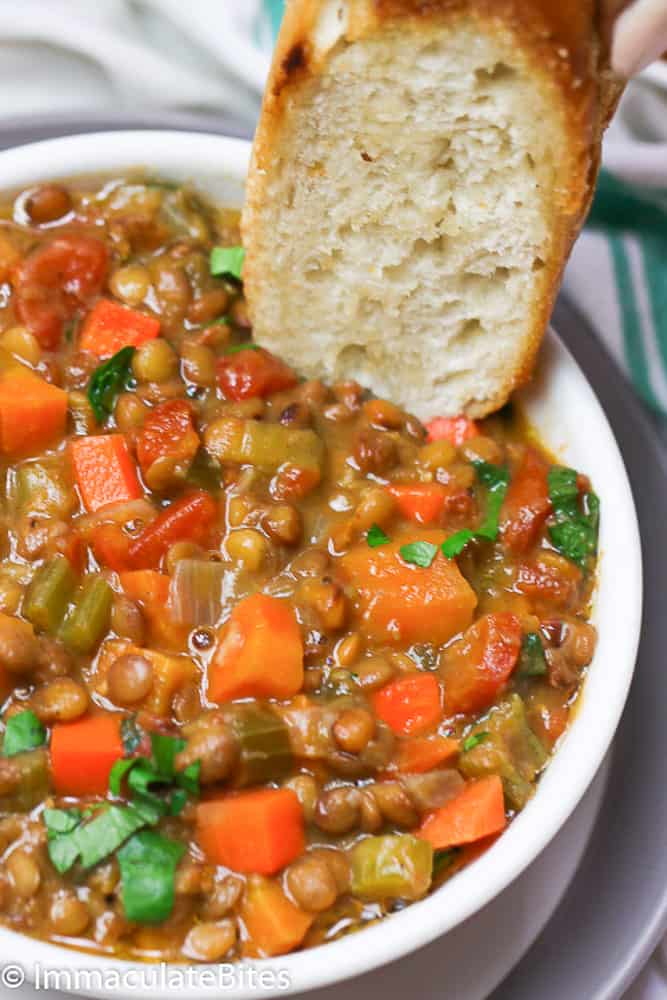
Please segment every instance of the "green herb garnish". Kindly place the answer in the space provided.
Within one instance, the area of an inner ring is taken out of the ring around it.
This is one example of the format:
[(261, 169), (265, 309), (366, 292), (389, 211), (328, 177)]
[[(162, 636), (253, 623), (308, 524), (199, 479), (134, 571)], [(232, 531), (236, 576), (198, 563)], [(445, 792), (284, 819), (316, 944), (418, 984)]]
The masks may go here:
[(423, 568), (430, 568), (439, 548), (434, 544), (423, 541), (416, 541), (418, 542), (409, 543), (400, 547), (399, 551), (402, 558), (406, 563), (413, 564)]
[(462, 748), (462, 752), (469, 752), (489, 738), (490, 734), (489, 732), (484, 731), (482, 732), (474, 733), (469, 736), (463, 741)]
[(391, 540), (377, 524), (372, 524), (366, 535), (366, 540), (369, 547), (374, 548), (390, 543)]
[(461, 848), (455, 846), (454, 848), (444, 849), (434, 851), (432, 867), (432, 877), (435, 878), (449, 868), (457, 858), (461, 852)]
[(518, 675), (525, 677), (533, 677), (542, 676), (547, 673), (547, 667), (543, 644), (540, 635), (534, 632), (524, 634), (518, 665)]
[(121, 877), (121, 897), (126, 918), (131, 921), (150, 924), (162, 922), (169, 917), (173, 909), (175, 889), (174, 884), (176, 868), (185, 851), (185, 845), (167, 838), (153, 831), (143, 830), (127, 841), (117, 854)]
[(443, 542), (441, 547), (444, 555), (450, 559), (459, 555), (470, 541), (477, 538), (488, 541), (495, 541), (498, 536), (500, 511), (507, 492), (509, 481), (509, 472), (507, 468), (480, 461), (474, 463), (478, 480), (485, 494), (485, 517), (477, 530), (463, 529), (451, 536)]
[(109, 781), (109, 789), (115, 796), (120, 796), (123, 781), (127, 779), (127, 786), (133, 797), (133, 804), (153, 810), (159, 815), (175, 814), (183, 808), (185, 801), (182, 791), (195, 796), (199, 793), (199, 762), (190, 765), (182, 771), (177, 771), (175, 767), (176, 754), (185, 747), (185, 741), (177, 738), (151, 733), (151, 758), (139, 757), (117, 761), (112, 768)]
[(123, 348), (97, 368), (93, 373), (88, 386), (87, 394), (97, 421), (101, 423), (111, 414), (116, 397), (125, 388), (130, 375), (132, 359), (135, 351), (134, 346), (128, 346)]
[(46, 741), (46, 732), (44, 727), (32, 710), (25, 710), (12, 716), (7, 720), (2, 749), (2, 756), (10, 757), (20, 753), (36, 749), (44, 745)]
[(114, 852), (128, 837), (146, 825), (149, 820), (146, 813), (132, 806), (109, 805), (101, 808), (89, 822), (84, 821), (85, 817), (76, 809), (68, 810), (44, 809), (44, 820), (47, 831), (47, 846), (50, 859), (54, 866), (62, 875), (79, 859), (83, 869), (92, 867)]
[(240, 344), (232, 345), (223, 352), (224, 355), (232, 355), (247, 351), (255, 351), (260, 350), (259, 345), (251, 342), (245, 342)]
[(553, 466), (548, 472), (548, 484), (550, 497), (556, 522), (548, 528), (549, 537), (553, 545), (561, 554), (585, 571), (590, 558), (596, 556), (598, 541), (600, 504), (597, 495), (591, 491), (580, 497), (578, 488), (576, 471), (565, 467)]
[(215, 247), (211, 250), (210, 257), (210, 275), (228, 278), (241, 282), (242, 269), (245, 256), (245, 249), (239, 245), (234, 247)]

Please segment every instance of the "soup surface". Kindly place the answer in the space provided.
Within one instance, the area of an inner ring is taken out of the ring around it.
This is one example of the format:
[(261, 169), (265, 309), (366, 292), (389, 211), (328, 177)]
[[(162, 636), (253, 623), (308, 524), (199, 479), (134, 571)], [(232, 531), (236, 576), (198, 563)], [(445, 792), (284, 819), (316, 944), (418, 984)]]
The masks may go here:
[(2, 562), (0, 566), (0, 920), (15, 930), (89, 950), (148, 959), (213, 961), (284, 953), (346, 935), (427, 894), (484, 851), (528, 801), (563, 730), (597, 639), (587, 617), (595, 570), (598, 501), (586, 476), (556, 465), (510, 407), (480, 424), (463, 417), (434, 419), (427, 427), (392, 403), (370, 397), (359, 384), (310, 382), (253, 344), (244, 302), (237, 217), (188, 189), (137, 176), (37, 186), (0, 203), (0, 459), (2, 463)]

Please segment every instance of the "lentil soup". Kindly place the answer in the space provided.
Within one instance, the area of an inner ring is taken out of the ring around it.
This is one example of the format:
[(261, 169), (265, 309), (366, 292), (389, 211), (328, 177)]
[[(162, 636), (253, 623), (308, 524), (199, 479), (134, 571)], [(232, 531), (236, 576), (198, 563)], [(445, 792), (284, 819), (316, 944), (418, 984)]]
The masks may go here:
[(555, 464), (511, 407), (480, 423), (462, 416), (436, 418), (427, 425), (355, 384), (308, 381), (253, 343), (244, 301), (237, 215), (203, 200), (195, 190), (136, 176), (36, 186), (0, 202), (0, 453), (3, 471), (3, 559), (0, 569), (0, 697), (3, 703), (0, 766), (0, 921), (15, 930), (89, 950), (132, 958), (207, 961), (282, 954), (349, 934), (428, 894), (485, 850), (525, 805), (565, 728), (597, 639), (586, 617), (595, 580), (598, 502), (587, 476)]

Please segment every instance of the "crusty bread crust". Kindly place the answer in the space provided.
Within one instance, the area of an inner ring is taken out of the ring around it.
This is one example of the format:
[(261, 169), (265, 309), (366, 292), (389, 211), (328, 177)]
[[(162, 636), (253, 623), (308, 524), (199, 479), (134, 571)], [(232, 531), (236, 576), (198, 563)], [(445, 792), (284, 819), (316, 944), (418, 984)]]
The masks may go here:
[[(462, 16), (478, 24), (480, 33), (511, 35), (537, 86), (544, 88), (566, 131), (565, 142), (570, 154), (547, 207), (551, 245), (548, 257), (534, 279), (536, 292), (530, 305), (525, 332), (492, 378), (493, 388), (482, 398), (465, 399), (455, 407), (479, 418), (503, 405), (513, 390), (529, 379), (543, 334), (548, 324), (566, 260), (590, 206), (599, 167), (602, 136), (622, 91), (622, 82), (612, 75), (609, 64), (609, 47), (596, 0), (321, 0), (291, 0), (288, 4), (267, 85), (248, 178), (242, 232), (247, 253), (243, 277), (256, 339), (274, 348), (283, 336), (288, 360), (298, 363), (300, 337), (308, 337), (312, 329), (326, 330), (327, 316), (308, 315), (308, 302), (301, 302), (303, 325), (299, 330), (272, 331), (265, 301), (270, 283), (280, 279), (266, 273), (267, 228), (266, 201), (277, 162), (289, 161), (290, 150), (285, 149), (285, 137), (300, 111), (302, 91), (311, 90), (334, 56), (346, 46), (396, 28), (406, 32), (406, 46), (411, 32), (434, 33), (455, 25)], [(452, 405), (446, 398), (440, 410)]]

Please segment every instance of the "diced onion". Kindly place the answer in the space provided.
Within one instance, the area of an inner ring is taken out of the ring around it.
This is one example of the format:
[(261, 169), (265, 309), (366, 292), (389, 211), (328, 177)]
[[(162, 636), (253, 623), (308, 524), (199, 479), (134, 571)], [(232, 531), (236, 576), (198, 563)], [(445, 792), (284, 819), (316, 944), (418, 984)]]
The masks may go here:
[(173, 614), (177, 623), (191, 627), (215, 625), (219, 619), (222, 611), (225, 567), (219, 562), (191, 559), (178, 560), (170, 585), (170, 601)]

